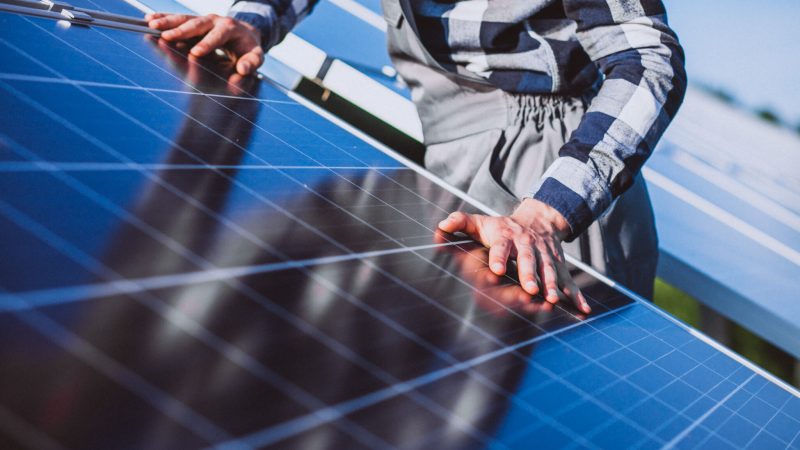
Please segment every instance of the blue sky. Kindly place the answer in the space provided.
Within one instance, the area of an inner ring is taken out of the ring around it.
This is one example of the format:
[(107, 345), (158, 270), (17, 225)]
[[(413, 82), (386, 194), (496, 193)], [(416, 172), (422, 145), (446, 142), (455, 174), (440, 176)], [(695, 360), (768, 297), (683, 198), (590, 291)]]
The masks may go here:
[(797, 29), (800, 24), (800, 0), (769, 0), (765, 1), (727, 0), (665, 0), (668, 9), (670, 24), (678, 33), (687, 55), (687, 68), (690, 80), (724, 88), (748, 106), (753, 108), (768, 107), (774, 110), (791, 125), (800, 124), (800, 40)]

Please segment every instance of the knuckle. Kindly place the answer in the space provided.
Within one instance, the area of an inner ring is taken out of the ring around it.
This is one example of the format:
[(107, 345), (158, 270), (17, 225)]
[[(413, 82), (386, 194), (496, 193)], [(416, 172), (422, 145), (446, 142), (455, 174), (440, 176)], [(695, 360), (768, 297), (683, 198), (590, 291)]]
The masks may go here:
[(229, 31), (235, 29), (237, 24), (236, 20), (232, 18), (228, 17), (224, 17), (217, 20), (216, 23), (224, 30)]
[(508, 226), (504, 226), (500, 229), (500, 233), (502, 237), (508, 240), (514, 238), (516, 234), (514, 230)]

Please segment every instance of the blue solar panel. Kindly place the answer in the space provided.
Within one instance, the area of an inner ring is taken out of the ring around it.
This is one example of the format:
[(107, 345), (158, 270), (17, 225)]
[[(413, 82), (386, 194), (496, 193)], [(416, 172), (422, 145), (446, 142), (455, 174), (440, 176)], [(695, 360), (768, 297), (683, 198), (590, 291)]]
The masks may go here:
[(435, 235), (435, 224), (454, 208), (476, 209), (431, 178), (371, 146), (263, 80), (228, 84), (229, 71), (218, 61), (190, 64), (179, 51), (134, 33), (90, 27), (60, 28), (55, 22), (2, 13), (0, 104), (4, 117), (0, 132), (0, 343), (0, 446), (10, 447), (285, 448), (436, 448), (671, 447), (689, 448), (800, 447), (800, 396), (654, 308), (576, 268), (572, 268), (595, 312), (582, 318), (568, 305), (550, 307), (524, 293), (512, 279), (498, 279), (488, 274), (485, 250), (455, 236)]

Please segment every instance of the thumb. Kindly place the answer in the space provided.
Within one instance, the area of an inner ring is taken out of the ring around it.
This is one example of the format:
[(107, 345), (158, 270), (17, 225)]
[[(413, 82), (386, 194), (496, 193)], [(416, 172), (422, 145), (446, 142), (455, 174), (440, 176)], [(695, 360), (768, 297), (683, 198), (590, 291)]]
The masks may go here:
[(448, 233), (463, 232), (475, 239), (479, 239), (479, 224), (476, 216), (464, 213), (459, 211), (452, 213), (445, 219), (441, 221), (438, 225), (440, 229)]

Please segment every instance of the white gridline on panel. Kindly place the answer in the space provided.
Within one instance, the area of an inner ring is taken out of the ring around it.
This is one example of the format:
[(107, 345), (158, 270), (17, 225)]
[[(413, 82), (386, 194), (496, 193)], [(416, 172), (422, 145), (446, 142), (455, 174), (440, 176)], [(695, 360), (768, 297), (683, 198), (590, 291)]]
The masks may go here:
[(36, 82), (60, 84), (125, 90), (144, 91), (159, 93), (184, 94), (201, 96), (213, 98), (231, 99), (264, 103), (270, 103), (290, 105), (296, 105), (296, 102), (256, 98), (257, 97), (245, 97), (233, 95), (206, 93), (195, 91), (183, 91), (163, 88), (145, 87), (133, 85), (125, 85), (114, 83), (79, 80), (12, 73), (0, 72), (0, 79), (12, 81)]
[[(647, 392), (634, 382), (628, 383), (636, 390), (646, 394), (643, 398), (626, 408), (623, 413), (628, 414), (651, 399), (655, 400), (678, 417), (682, 417), (691, 421), (690, 417), (685, 413), (703, 397), (716, 403), (711, 409), (717, 409), (723, 401), (718, 401), (708, 396), (706, 392), (699, 391), (689, 383), (685, 383), (700, 396), (680, 410), (663, 402), (657, 395), (664, 391), (677, 382), (682, 382), (682, 378), (696, 368), (702, 366), (720, 375), (720, 382), (708, 389), (709, 393), (726, 381), (730, 381), (738, 370), (749, 370), (746, 366), (739, 365), (737, 369), (726, 376), (718, 372), (712, 367), (705, 365), (707, 361), (720, 354), (714, 351), (703, 361), (698, 360), (689, 354), (681, 351), (683, 347), (697, 341), (690, 339), (677, 347), (657, 337), (657, 333), (669, 327), (670, 323), (655, 332), (639, 327), (636, 323), (623, 315), (618, 316), (642, 330), (645, 334), (638, 339), (627, 343), (621, 343), (612, 337), (620, 346), (600, 358), (604, 358), (626, 349), (630, 350), (647, 361), (645, 365), (626, 375), (619, 376), (617, 381), (596, 391), (596, 394), (601, 394), (619, 382), (627, 381), (629, 377), (649, 367), (657, 364), (659, 360), (667, 357), (675, 352), (681, 352), (685, 356), (697, 363), (683, 375), (677, 376), (673, 375), (673, 379), (653, 392)], [(629, 347), (649, 337), (653, 337), (659, 339), (671, 347), (670, 351), (654, 359), (653, 360)], [(593, 430), (589, 430), (585, 438), (590, 439), (614, 423), (613, 418), (599, 425)], [(553, 412), (553, 416), (558, 416), (582, 403), (584, 399), (578, 399), (573, 402), (564, 406), (560, 410)], [(562, 379), (587, 367), (592, 365), (592, 361), (560, 373)], [(652, 431), (657, 432), (667, 427), (672, 422), (667, 422)], [(722, 435), (716, 435), (731, 446), (736, 446)], [(647, 442), (647, 437), (635, 446), (640, 446)], [(715, 431), (704, 427), (704, 429), (714, 435)], [(532, 366), (536, 368), (540, 364), (534, 361)], [(779, 440), (781, 439), (765, 430), (763, 430)], [(533, 390), (539, 390), (542, 386), (538, 386)], [(746, 421), (753, 423), (749, 419), (742, 417)]]
[[(139, 169), (154, 171), (186, 171), (216, 169), (223, 170), (316, 170), (325, 169), (354, 171), (355, 170), (412, 170), (405, 167), (379, 166), (327, 166), (305, 165), (256, 165), (252, 164), (240, 165), (226, 165), (210, 164), (206, 165), (194, 164), (138, 164)], [(49, 162), (45, 163), (35, 162), (0, 162), (0, 173), (61, 171), (65, 172), (76, 171), (80, 172), (87, 171), (97, 172), (116, 171), (128, 171), (136, 170), (127, 164), (117, 163)]]

